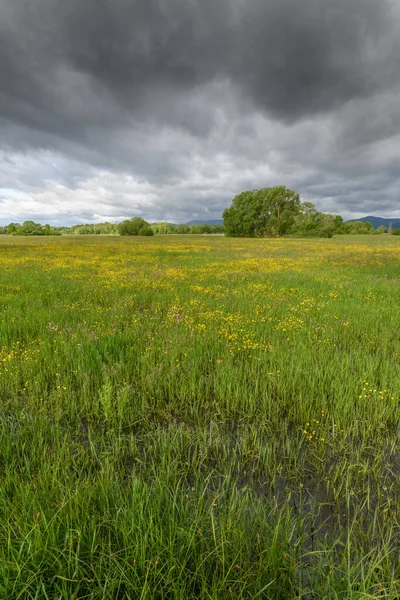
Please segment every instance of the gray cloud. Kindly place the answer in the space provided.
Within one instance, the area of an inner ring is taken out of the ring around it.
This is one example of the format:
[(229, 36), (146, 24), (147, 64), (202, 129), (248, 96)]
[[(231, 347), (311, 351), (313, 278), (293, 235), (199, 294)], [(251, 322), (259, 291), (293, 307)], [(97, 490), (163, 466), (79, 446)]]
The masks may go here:
[(149, 218), (189, 219), (203, 214), (218, 217), (233, 195), (244, 188), (282, 183), (293, 186), (323, 209), (353, 214), (367, 210), (384, 213), (397, 211), (395, 191), (400, 175), (399, 149), (400, 113), (397, 102), (400, 83), (400, 11), (395, 0), (218, 0), (39, 0), (0, 0), (0, 219), (38, 215), (69, 221), (93, 218), (97, 214), (119, 217), (137, 212)]

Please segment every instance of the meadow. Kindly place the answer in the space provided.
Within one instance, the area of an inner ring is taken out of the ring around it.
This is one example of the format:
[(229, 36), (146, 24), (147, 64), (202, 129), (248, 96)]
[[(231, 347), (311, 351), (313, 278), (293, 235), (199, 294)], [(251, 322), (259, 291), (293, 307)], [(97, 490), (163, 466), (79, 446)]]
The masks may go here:
[(400, 240), (390, 236), (343, 236), (326, 240), (265, 239), (251, 240), (179, 235), (149, 238), (89, 237), (34, 238), (0, 236), (0, 598), (30, 600), (154, 600), (353, 599), (400, 598)]

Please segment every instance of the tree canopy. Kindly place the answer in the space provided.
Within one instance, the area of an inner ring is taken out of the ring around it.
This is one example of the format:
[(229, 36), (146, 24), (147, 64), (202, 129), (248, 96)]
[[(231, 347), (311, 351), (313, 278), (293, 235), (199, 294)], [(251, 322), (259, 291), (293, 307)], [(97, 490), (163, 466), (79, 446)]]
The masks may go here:
[(279, 237), (289, 232), (300, 209), (300, 199), (297, 193), (283, 186), (278, 186), (242, 192), (234, 198), (231, 207), (226, 209), (223, 214), (226, 235), (232, 237), (257, 237), (274, 236)]
[(118, 225), (118, 230), (120, 235), (141, 236), (150, 236), (154, 235), (154, 233), (148, 222), (143, 219), (139, 217), (135, 217), (124, 221)]
[(335, 234), (347, 233), (345, 225), (341, 216), (319, 212), (311, 202), (301, 202), (298, 193), (283, 186), (278, 186), (242, 192), (234, 198), (231, 206), (224, 211), (223, 216), (226, 235), (232, 237), (279, 237), (285, 235), (300, 237), (331, 237)]
[(10, 223), (7, 228), (8, 234), (16, 236), (53, 236), (62, 235), (56, 229), (52, 227), (48, 224), (42, 225), (31, 220), (26, 220), (28, 221), (24, 221), (22, 225), (14, 223)]

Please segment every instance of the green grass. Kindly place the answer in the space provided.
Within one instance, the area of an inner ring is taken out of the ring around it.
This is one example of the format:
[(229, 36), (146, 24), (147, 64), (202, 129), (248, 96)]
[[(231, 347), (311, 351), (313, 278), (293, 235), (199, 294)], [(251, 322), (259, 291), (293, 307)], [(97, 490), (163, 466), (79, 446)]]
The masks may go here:
[(169, 236), (141, 239), (87, 237), (47, 239), (1, 237), (0, 251), (0, 597), (14, 599), (221, 600), (302, 598), (306, 600), (335, 599), (400, 598), (400, 310), (400, 239), (387, 236), (335, 238), (331, 240), (240, 240), (201, 236)]

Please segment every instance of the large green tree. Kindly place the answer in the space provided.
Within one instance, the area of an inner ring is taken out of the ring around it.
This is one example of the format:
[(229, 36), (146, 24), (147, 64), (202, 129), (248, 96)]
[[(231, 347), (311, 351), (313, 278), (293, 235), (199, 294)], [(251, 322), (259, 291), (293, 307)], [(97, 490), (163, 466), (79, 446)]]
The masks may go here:
[(230, 237), (259, 237), (272, 236), (279, 237), (289, 232), (300, 209), (300, 199), (297, 193), (283, 186), (279, 186), (243, 192), (233, 199), (232, 205), (223, 212), (223, 216), (226, 235)]
[(136, 217), (131, 219), (124, 221), (118, 225), (118, 230), (120, 235), (141, 236), (148, 236), (155, 235), (149, 223), (140, 217)]

